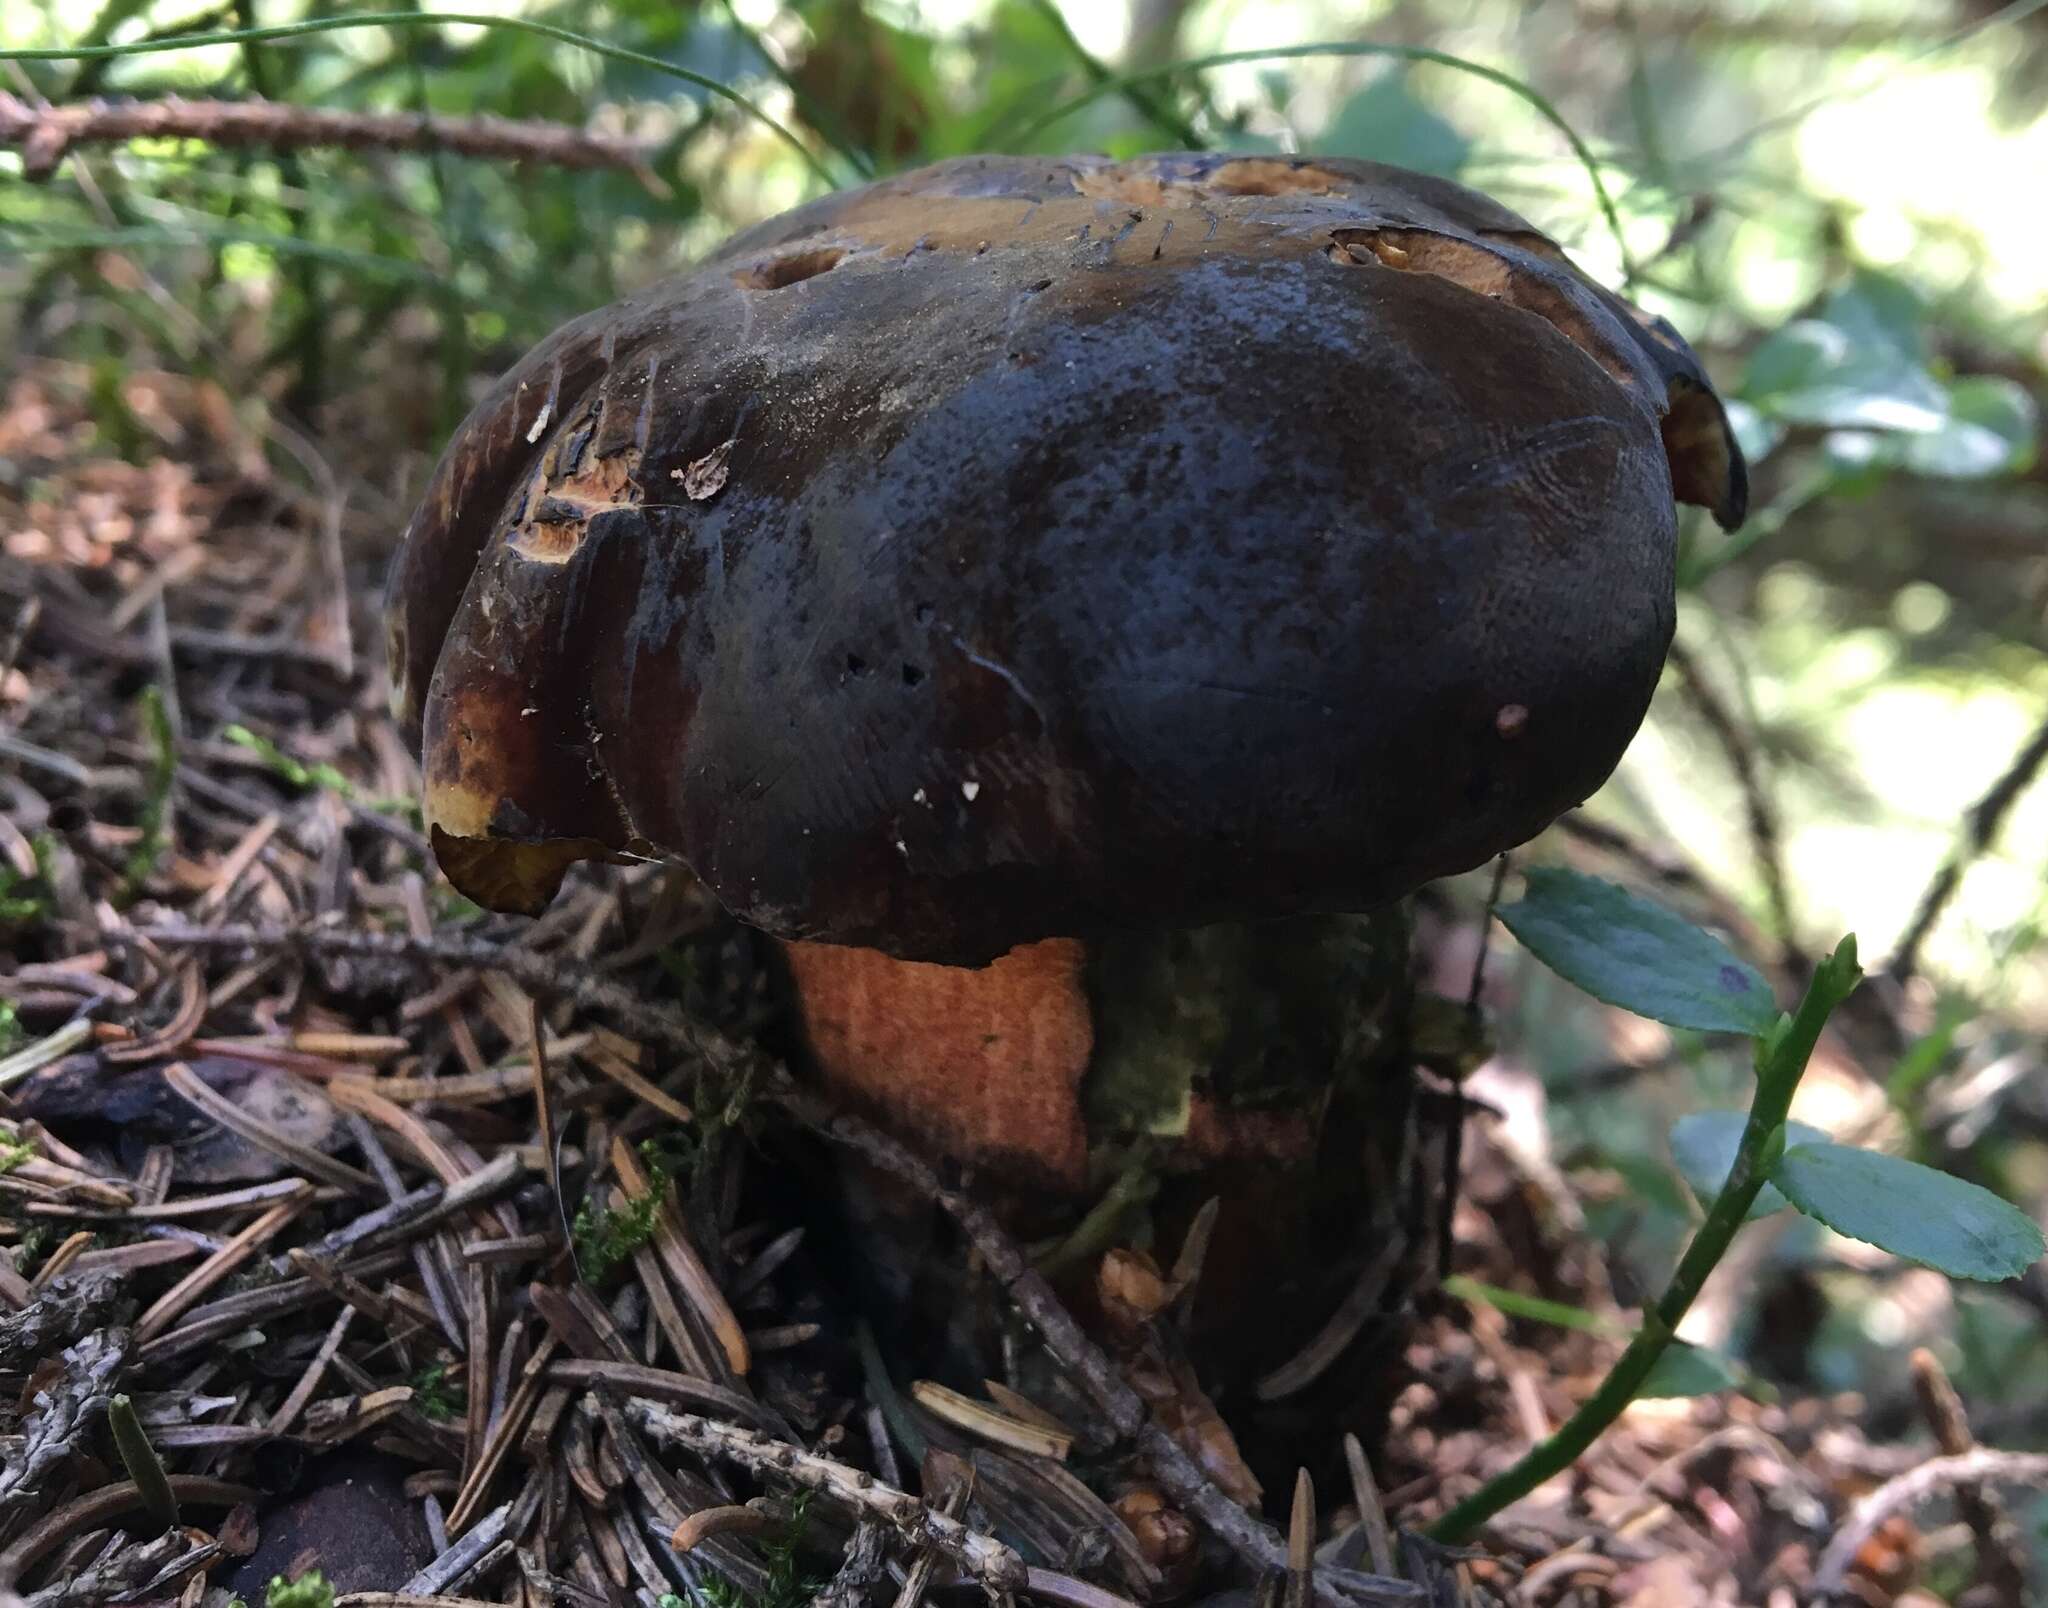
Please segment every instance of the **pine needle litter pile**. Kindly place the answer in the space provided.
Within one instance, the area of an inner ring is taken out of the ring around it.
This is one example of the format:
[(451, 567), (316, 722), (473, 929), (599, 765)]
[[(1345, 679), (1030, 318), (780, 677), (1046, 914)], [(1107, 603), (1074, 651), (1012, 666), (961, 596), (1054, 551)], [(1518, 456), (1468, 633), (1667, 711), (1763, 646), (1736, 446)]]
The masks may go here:
[[(1416, 1320), (1387, 1445), (1303, 1445), (1299, 1462), (1351, 1476), (1319, 1497), (1304, 1474), (1284, 1534), (1245, 1506), (1227, 1410), (1173, 1370), (1173, 1291), (1200, 1277), (1199, 1247), (1139, 1302), (1116, 1345), (1082, 1323), (971, 1196), (876, 1130), (828, 1108), (784, 1069), (777, 988), (756, 944), (678, 870), (648, 865), (590, 870), (537, 922), (484, 917), (436, 885), (374, 651), (377, 586), (408, 488), (353, 481), (296, 439), (252, 440), (217, 390), (170, 375), (96, 376), (51, 365), (17, 381), (0, 414), (0, 1235), (0, 1602), (55, 1608), (161, 1601), (410, 1608), (426, 1602), (787, 1608), (983, 1595), (1092, 1608), (1179, 1598), (1217, 1602), (1777, 1602), (1846, 1581), (1865, 1602), (1895, 1601), (1920, 1542), (1900, 1517), (1855, 1501), (1919, 1457), (1872, 1449), (1829, 1412), (1728, 1399), (1639, 1414), (1576, 1472), (1569, 1498), (1504, 1514), (1482, 1554), (1434, 1549), (1410, 1532), (1565, 1416), (1614, 1349), (1611, 1336), (1553, 1331), (1438, 1295)], [(860, 1315), (816, 1174), (852, 1161), (934, 1211), (1015, 1320), (988, 1340), (990, 1382), (973, 1396), (922, 1377)], [(1461, 1270), (1613, 1304), (1584, 1244), (1571, 1245), (1480, 1121), (1465, 1164), (1476, 1190), (1456, 1219)], [(1997, 1517), (1975, 1514), (1961, 1544), (1998, 1545)], [(312, 494), (265, 467), (296, 456)]]

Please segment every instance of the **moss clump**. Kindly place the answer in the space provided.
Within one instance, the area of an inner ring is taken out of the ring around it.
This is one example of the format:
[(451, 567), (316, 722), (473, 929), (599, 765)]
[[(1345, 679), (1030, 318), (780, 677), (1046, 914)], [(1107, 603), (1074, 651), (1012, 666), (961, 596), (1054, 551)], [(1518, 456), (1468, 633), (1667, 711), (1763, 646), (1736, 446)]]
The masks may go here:
[(651, 1186), (645, 1194), (630, 1198), (622, 1207), (594, 1210), (590, 1200), (583, 1201), (571, 1226), (577, 1266), (586, 1283), (600, 1284), (652, 1239), (670, 1182), (688, 1167), (691, 1151), (685, 1136), (676, 1136), (665, 1142), (654, 1139), (643, 1141), (638, 1150)]
[(265, 1608), (334, 1608), (335, 1591), (322, 1572), (315, 1570), (290, 1581), (281, 1576), (273, 1576), (266, 1589)]

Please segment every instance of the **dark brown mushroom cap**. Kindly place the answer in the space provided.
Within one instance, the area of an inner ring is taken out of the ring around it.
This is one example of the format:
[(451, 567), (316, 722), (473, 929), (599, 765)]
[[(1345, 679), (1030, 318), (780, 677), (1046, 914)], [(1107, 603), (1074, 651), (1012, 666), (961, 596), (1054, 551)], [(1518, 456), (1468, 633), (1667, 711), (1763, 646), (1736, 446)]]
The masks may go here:
[(740, 918), (779, 934), (869, 945), (900, 956), (975, 963), (1043, 935), (1370, 907), (1527, 839), (1604, 780), (1642, 719), (1673, 628), (1674, 495), (1741, 518), (1743, 465), (1698, 363), (1677, 337), (1586, 279), (1526, 222), (1462, 187), (1368, 163), (1187, 155), (1136, 160), (968, 158), (823, 199), (746, 232), (693, 272), (564, 327), (507, 377), (467, 420), (438, 467), (392, 579), (391, 638), (402, 718), (423, 725), (428, 817), (444, 870), (469, 895), (499, 908), (537, 909), (572, 859), (618, 851), (680, 855)]

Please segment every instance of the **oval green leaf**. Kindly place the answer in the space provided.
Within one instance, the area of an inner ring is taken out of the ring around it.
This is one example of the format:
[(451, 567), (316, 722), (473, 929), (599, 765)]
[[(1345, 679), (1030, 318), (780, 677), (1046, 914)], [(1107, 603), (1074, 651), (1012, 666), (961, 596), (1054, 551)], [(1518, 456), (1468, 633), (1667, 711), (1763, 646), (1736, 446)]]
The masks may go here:
[(1696, 1030), (1760, 1036), (1772, 1027), (1780, 1012), (1765, 979), (1712, 936), (1662, 907), (1604, 880), (1560, 868), (1536, 867), (1526, 872), (1527, 892), (1522, 901), (1499, 910), (1500, 918), (1519, 941), (1547, 966), (1595, 998), (1668, 1025)]
[(1840, 1233), (1955, 1277), (1997, 1281), (2018, 1276), (2044, 1255), (2043, 1232), (2028, 1216), (1987, 1190), (1946, 1173), (1882, 1153), (1830, 1143), (1812, 1143), (1788, 1147), (1773, 1170), (1772, 1181), (1799, 1210)]
[(1682, 1341), (1673, 1341), (1658, 1356), (1643, 1384), (1637, 1392), (1637, 1399), (1692, 1397), (1711, 1394), (1736, 1387), (1740, 1381), (1732, 1365), (1717, 1353)]
[(2030, 394), (2015, 382), (1998, 376), (1973, 376), (1955, 381), (1948, 390), (1949, 412), (1941, 427), (1927, 434), (1910, 437), (1904, 443), (1903, 459), (1907, 468), (1924, 475), (1954, 478), (1974, 478), (2000, 474), (2024, 467), (2031, 457), (2038, 430), (2037, 412)]
[[(1732, 1169), (1748, 1116), (1742, 1111), (1716, 1110), (1693, 1113), (1678, 1120), (1669, 1133), (1673, 1161), (1703, 1208), (1711, 1207)], [(1752, 1221), (1787, 1207), (1790, 1203), (1774, 1185), (1765, 1182), (1744, 1219)], [(1828, 1142), (1828, 1134), (1806, 1124), (1790, 1120), (1787, 1124), (1787, 1147)]]

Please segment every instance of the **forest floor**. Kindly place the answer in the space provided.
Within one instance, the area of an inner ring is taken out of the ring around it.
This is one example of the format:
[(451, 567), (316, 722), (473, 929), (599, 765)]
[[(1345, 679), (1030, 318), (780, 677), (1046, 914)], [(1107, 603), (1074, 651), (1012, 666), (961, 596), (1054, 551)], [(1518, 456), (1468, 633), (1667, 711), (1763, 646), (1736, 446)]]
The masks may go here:
[[(53, 365), (18, 377), (0, 408), (0, 1387), (0, 1603), (221, 1602), (314, 1569), (364, 1608), (408, 1608), (419, 1599), (651, 1604), (692, 1590), (714, 1608), (916, 1598), (962, 1581), (1081, 1608), (1214, 1595), (1233, 1580), (1303, 1601), (1273, 1533), (1227, 1513), (1235, 1453), (1198, 1386), (1182, 1383), (1173, 1436), (1150, 1430), (1123, 1373), (995, 1226), (879, 1137), (818, 1107), (762, 1047), (777, 1006), (759, 947), (681, 873), (648, 865), (581, 872), (542, 919), (487, 918), (439, 886), (414, 808), (416, 769), (384, 707), (376, 583), (397, 528), (310, 454), (316, 496), (280, 481), (219, 391), (169, 374), (101, 378)], [(1658, 1604), (1928, 1601), (1975, 1576), (1984, 1602), (2018, 1601), (2013, 1530), (1986, 1501), (1927, 1507), (1911, 1472), (1970, 1433), (1929, 1374), (1929, 1423), (1896, 1443), (1872, 1443), (1857, 1399), (1752, 1391), (1640, 1404), (1573, 1472), (1502, 1515), (1469, 1554), (1401, 1539), (1565, 1419), (1617, 1352), (1627, 1319), (1542, 1132), (1475, 1108), (1454, 1225), (1457, 1273), (1594, 1313), (1605, 1333), (1532, 1322), (1434, 1291), (1375, 1321), (1408, 1324), (1394, 1416), (1375, 1458), (1294, 1521), (1319, 1558), (1318, 1588), (1365, 1602), (1365, 1571), (1413, 1580), (1407, 1601)], [(777, 1182), (823, 1144), (850, 1146), (930, 1199), (1027, 1314), (992, 1402), (962, 1408), (838, 1320), (815, 1254), (814, 1193)], [(163, 1490), (123, 1429), (133, 1410), (183, 1524), (166, 1530)], [(559, 1172), (605, 1180), (580, 1214), (560, 1202)], [(1176, 1311), (1165, 1301), (1138, 1321), (1169, 1352)], [(1302, 1463), (1344, 1468), (1338, 1446), (1311, 1446)]]

